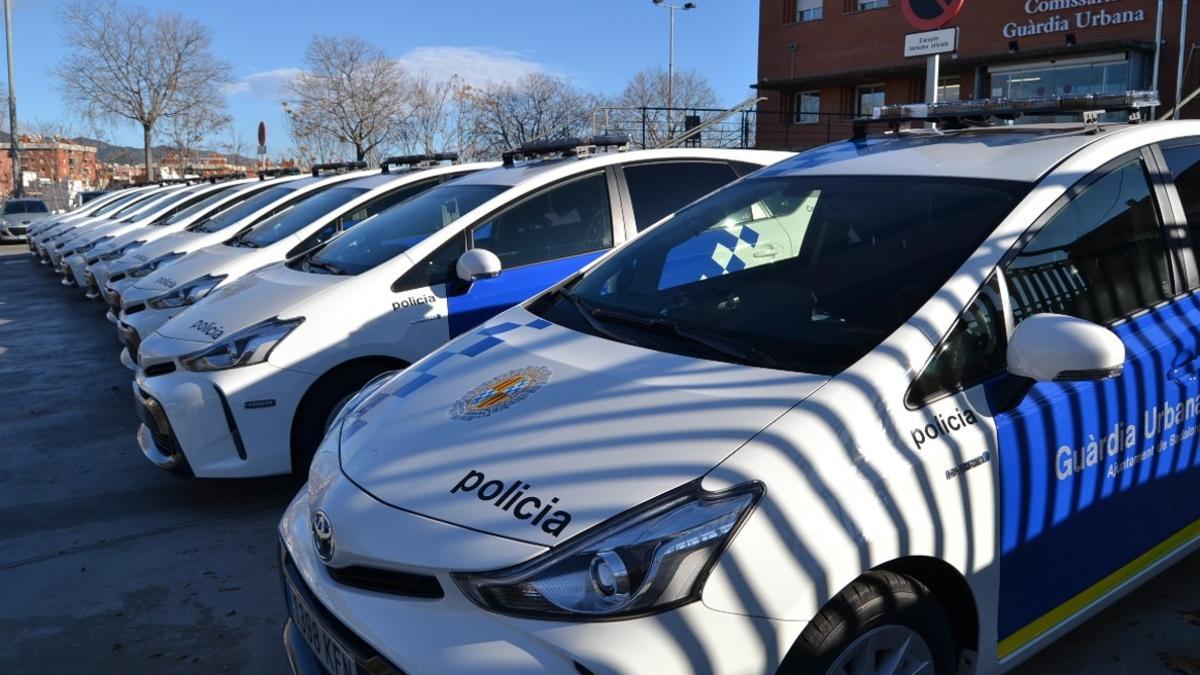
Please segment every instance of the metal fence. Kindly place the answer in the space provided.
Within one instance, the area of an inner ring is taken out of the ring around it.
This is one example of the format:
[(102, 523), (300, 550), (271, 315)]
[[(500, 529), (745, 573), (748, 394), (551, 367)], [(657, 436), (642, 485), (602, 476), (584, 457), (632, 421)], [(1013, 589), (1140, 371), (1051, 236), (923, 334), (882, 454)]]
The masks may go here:
[[(808, 114), (802, 123), (797, 123), (790, 111), (769, 110), (756, 107), (741, 111), (704, 129), (698, 135), (683, 143), (685, 147), (784, 149), (800, 150), (847, 138), (851, 135), (853, 115), (832, 113)], [(602, 107), (593, 112), (591, 122), (593, 133), (627, 133), (636, 148), (652, 148), (726, 113), (725, 109), (712, 108), (615, 107)]]

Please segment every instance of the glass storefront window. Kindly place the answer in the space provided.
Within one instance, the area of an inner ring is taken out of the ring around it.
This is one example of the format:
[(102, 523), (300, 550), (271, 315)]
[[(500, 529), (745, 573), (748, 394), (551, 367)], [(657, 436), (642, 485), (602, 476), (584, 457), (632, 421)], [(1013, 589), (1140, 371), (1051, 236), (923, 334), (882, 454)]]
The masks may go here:
[[(1130, 89), (1130, 65), (1127, 60), (1095, 63), (1072, 63), (991, 74), (990, 97), (995, 98), (1031, 98), (1044, 96), (1088, 94), (1126, 91)], [(1041, 117), (1020, 118), (1016, 123), (1052, 122), (1057, 121), (1068, 122), (1077, 119), (1071, 116), (1057, 117)], [(1108, 115), (1101, 118), (1107, 121)]]
[(873, 113), (874, 108), (883, 106), (885, 103), (885, 89), (884, 84), (863, 85), (857, 88), (856, 107), (856, 114), (860, 116), (867, 116)]

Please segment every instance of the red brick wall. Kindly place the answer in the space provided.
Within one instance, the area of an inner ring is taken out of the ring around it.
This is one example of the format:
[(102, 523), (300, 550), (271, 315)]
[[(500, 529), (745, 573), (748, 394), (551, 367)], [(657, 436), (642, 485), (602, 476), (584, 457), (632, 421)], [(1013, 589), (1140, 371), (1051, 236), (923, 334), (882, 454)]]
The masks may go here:
[[(795, 0), (760, 0), (758, 80), (769, 87), (794, 79), (821, 78), (822, 82), (798, 86), (798, 90), (822, 89), (822, 112), (852, 114), (854, 85), (877, 81), (885, 82), (888, 103), (923, 101), (924, 59), (906, 59), (902, 56), (904, 35), (914, 31), (905, 20), (897, 0), (889, 8), (847, 12), (843, 8), (854, 5), (853, 0), (824, 0), (824, 19), (793, 24)], [(1153, 45), (1157, 0), (1115, 0), (1092, 6), (1026, 13), (1026, 0), (966, 0), (965, 8), (955, 23), (960, 29), (960, 49), (956, 59), (943, 57), (942, 75), (958, 75), (964, 99), (974, 92), (975, 66), (1047, 58), (1071, 58), (1072, 52), (1084, 55), (1097, 43), (1126, 40)], [(1159, 91), (1166, 107), (1173, 103), (1181, 3), (1173, 0), (1165, 5)], [(1042, 23), (1054, 15), (1066, 20), (1076, 37), (1077, 47), (1065, 50), (1065, 31), (1009, 38), (1003, 32), (1009, 21), (1024, 27), (1030, 19)], [(1074, 15), (1084, 12), (1115, 14), (1140, 11), (1145, 18), (1139, 22), (1079, 28)], [(1200, 43), (1200, 3), (1194, 3), (1189, 12), (1187, 44)], [(1200, 49), (1187, 70), (1184, 95), (1200, 85)], [(769, 115), (759, 119), (759, 137), (776, 139), (785, 133)], [(761, 90), (768, 98), (761, 109), (791, 108), (791, 95)], [(1200, 117), (1200, 103), (1195, 103), (1184, 108), (1184, 116)], [(1009, 39), (1017, 40), (1020, 52), (1010, 55)], [(1053, 57), (1040, 57), (1036, 53), (1049, 50), (1064, 52)], [(1147, 69), (1152, 62), (1152, 50), (1146, 54)], [(794, 56), (789, 49), (789, 43), (797, 44)], [(870, 71), (891, 71), (887, 74), (871, 75)]]

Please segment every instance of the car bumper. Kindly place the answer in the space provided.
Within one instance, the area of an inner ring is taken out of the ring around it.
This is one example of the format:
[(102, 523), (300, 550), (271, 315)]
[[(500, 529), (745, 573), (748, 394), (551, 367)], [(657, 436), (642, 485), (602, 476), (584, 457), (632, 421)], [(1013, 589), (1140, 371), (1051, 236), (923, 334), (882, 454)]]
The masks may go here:
[[(119, 328), (123, 324), (136, 332), (138, 341), (145, 340), (177, 314), (180, 310), (159, 310), (147, 307), (142, 303), (135, 303), (128, 306), (132, 308), (141, 306), (131, 314), (127, 311), (120, 312), (117, 316)], [(133, 353), (136, 361), (136, 349)]]
[[(335, 581), (316, 557), (308, 527), (307, 492), (303, 489), (288, 507), (279, 525), (282, 542), (280, 568), (285, 580), (303, 594), (318, 618), (334, 636), (350, 634), (350, 651), (357, 661), (364, 657), (408, 675), (431, 673), (558, 673), (579, 672), (680, 674), (689, 673), (751, 673), (774, 672), (803, 623), (774, 621), (713, 610), (697, 602), (653, 616), (606, 622), (574, 623), (517, 619), (482, 610), (461, 594), (448, 576), (438, 575), (447, 596), (435, 600), (411, 598), (354, 588)], [(285, 630), (285, 645), (294, 673), (312, 673), (316, 655), (293, 625)]]
[(109, 295), (108, 286), (110, 275), (110, 263), (106, 262), (98, 262), (89, 266), (88, 269), (94, 281), (99, 296), (108, 306), (113, 306)]
[(194, 476), (204, 478), (255, 477), (288, 473), (291, 469), (291, 418), (303, 394), (315, 380), (313, 376), (262, 364), (209, 373), (195, 373), (184, 369), (176, 361), (153, 363), (138, 369), (135, 376), (135, 396), (143, 402), (150, 397), (156, 402), (166, 423), (155, 426), (144, 419), (137, 440), (147, 458), (162, 468), (170, 469), (185, 462)]

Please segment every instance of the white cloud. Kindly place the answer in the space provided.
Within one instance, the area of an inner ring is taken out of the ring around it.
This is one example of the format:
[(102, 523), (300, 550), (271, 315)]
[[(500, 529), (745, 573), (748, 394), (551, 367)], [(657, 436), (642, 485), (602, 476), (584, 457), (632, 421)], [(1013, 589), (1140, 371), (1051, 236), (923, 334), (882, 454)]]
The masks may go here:
[(271, 70), (257, 72), (246, 76), (229, 85), (226, 89), (226, 95), (247, 94), (255, 97), (276, 100), (282, 99), (285, 92), (284, 88), (286, 81), (302, 71), (298, 68), (279, 68)]
[(510, 82), (528, 73), (548, 71), (544, 66), (523, 56), (518, 52), (489, 47), (426, 46), (414, 48), (397, 60), (404, 68), (414, 73), (423, 73), (434, 79), (447, 79), (456, 74), (469, 82), (480, 84), (491, 82)]

